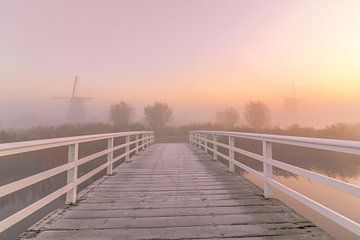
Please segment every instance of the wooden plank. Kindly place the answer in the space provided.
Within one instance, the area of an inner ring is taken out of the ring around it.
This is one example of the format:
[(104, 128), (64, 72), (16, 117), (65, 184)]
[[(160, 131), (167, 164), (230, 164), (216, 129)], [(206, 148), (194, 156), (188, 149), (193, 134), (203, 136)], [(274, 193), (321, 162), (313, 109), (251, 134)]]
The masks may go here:
[(48, 224), (44, 224), (44, 219), (40, 228), (33, 227), (27, 234), (32, 234), (35, 240), (62, 239), (220, 239), (226, 238), (259, 240), (266, 239), (319, 239), (326, 240), (331, 239), (328, 235), (311, 223), (277, 200), (263, 198), (261, 190), (244, 178), (235, 174), (228, 173), (222, 165), (195, 151), (185, 144), (157, 144), (143, 154), (137, 156), (130, 162), (122, 165), (114, 170), (114, 176), (106, 177), (93, 186), (92, 190), (84, 195), (78, 205), (70, 207), (61, 213), (48, 218)]

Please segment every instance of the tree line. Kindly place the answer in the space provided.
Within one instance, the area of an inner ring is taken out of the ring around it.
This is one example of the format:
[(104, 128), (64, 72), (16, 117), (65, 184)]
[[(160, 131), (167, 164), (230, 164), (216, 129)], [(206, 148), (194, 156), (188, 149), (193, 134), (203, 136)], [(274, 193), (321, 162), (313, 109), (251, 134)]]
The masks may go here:
[[(150, 129), (158, 130), (163, 128), (171, 121), (173, 112), (171, 107), (166, 103), (156, 102), (152, 105), (147, 105), (144, 109), (144, 119), (146, 126)], [(133, 124), (133, 119), (135, 114), (135, 110), (131, 104), (122, 101), (118, 103), (111, 105), (110, 110), (110, 120), (112, 124), (120, 129), (126, 129)]]
[[(270, 110), (267, 105), (260, 101), (251, 101), (246, 103), (244, 111), (244, 118), (248, 127), (256, 129), (260, 129), (269, 127), (271, 121)], [(171, 121), (173, 112), (171, 107), (166, 103), (156, 102), (152, 105), (149, 105), (144, 108), (144, 119), (145, 125), (151, 129), (157, 130), (162, 129)], [(122, 101), (121, 102), (111, 105), (110, 110), (110, 120), (113, 125), (126, 130), (133, 122), (135, 110), (130, 103)], [(240, 122), (240, 114), (238, 110), (233, 107), (229, 107), (216, 112), (216, 123), (226, 129), (232, 129)]]
[[(271, 113), (269, 107), (261, 101), (250, 101), (245, 104), (244, 113), (245, 125), (250, 128), (257, 129), (261, 129), (270, 127), (271, 119)], [(217, 111), (216, 116), (216, 123), (223, 128), (230, 130), (237, 126), (240, 122), (240, 114), (238, 110), (233, 107), (229, 107), (222, 110)]]
[(173, 117), (173, 109), (166, 103), (156, 102), (144, 107), (144, 122), (135, 122), (135, 110), (132, 105), (123, 101), (118, 102), (120, 103), (112, 104), (109, 109), (109, 123), (103, 122), (79, 124), (72, 124), (68, 123), (55, 126), (38, 126), (26, 129), (0, 129), (0, 143), (63, 137), (114, 132), (125, 131), (150, 130), (155, 130), (158, 134), (173, 135), (186, 135), (189, 130), (199, 129), (210, 130), (225, 130), (249, 132), (253, 132), (299, 136), (360, 140), (360, 124), (337, 123), (320, 129), (316, 129), (312, 127), (304, 127), (297, 124), (292, 125), (285, 129), (271, 126), (271, 113), (269, 107), (261, 101), (250, 101), (245, 104), (243, 114), (244, 124), (240, 124), (240, 113), (236, 108), (232, 107), (225, 108), (216, 112), (214, 121), (186, 124), (174, 127), (168, 126)]

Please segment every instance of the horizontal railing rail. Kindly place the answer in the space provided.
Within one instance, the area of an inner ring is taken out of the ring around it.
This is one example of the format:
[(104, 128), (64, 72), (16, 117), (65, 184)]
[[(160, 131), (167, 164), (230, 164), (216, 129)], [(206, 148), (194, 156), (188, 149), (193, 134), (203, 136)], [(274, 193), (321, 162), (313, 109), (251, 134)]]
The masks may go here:
[[(189, 140), (191, 144), (207, 153), (211, 151), (213, 155), (213, 159), (216, 160), (218, 156), (221, 157), (229, 162), (229, 171), (234, 172), (236, 166), (254, 175), (264, 183), (264, 197), (269, 198), (273, 197), (273, 188), (282, 192), (314, 210), (355, 234), (360, 236), (360, 224), (321, 204), (277, 181), (273, 177), (273, 167), (281, 169), (293, 174), (304, 177), (353, 196), (360, 198), (360, 187), (356, 185), (339, 180), (314, 172), (273, 159), (272, 152), (272, 143), (276, 143), (337, 152), (360, 155), (360, 141), (351, 141), (327, 139), (275, 135), (237, 132), (212, 131), (197, 130), (189, 132)], [(233, 141), (237, 138), (256, 140), (262, 142), (262, 155), (258, 154), (236, 147)], [(235, 159), (235, 153), (237, 153), (256, 160), (262, 162), (264, 171), (260, 172), (240, 162)], [(218, 137), (224, 137), (228, 138), (228, 144), (222, 143), (218, 141)], [(228, 150), (228, 155), (218, 151), (218, 146)]]
[[(113, 164), (124, 158), (126, 162), (130, 162), (130, 154), (135, 152), (137, 155), (142, 150), (154, 143), (154, 131), (137, 131), (135, 132), (125, 132), (82, 136), (31, 141), (10, 143), (6, 144), (0, 144), (0, 157), (5, 156), (59, 147), (68, 147), (68, 156), (67, 163), (39, 173), (6, 184), (0, 187), (0, 198), (52, 177), (61, 173), (67, 172), (67, 184), (46, 196), (15, 213), (0, 221), (0, 233), (4, 231), (66, 193), (66, 204), (75, 204), (77, 199), (77, 186), (106, 168), (106, 174), (110, 175), (113, 174)], [(107, 148), (103, 150), (81, 158), (79, 160), (79, 144), (89, 142), (97, 141), (100, 140), (107, 140)], [(102, 156), (106, 156), (106, 162), (78, 178), (78, 167), (95, 159)], [(125, 137), (125, 143), (114, 146), (114, 138)], [(124, 153), (114, 158), (113, 152), (120, 149), (124, 149)], [(130, 141), (132, 136), (135, 140)], [(134, 146), (131, 150), (129, 146)]]

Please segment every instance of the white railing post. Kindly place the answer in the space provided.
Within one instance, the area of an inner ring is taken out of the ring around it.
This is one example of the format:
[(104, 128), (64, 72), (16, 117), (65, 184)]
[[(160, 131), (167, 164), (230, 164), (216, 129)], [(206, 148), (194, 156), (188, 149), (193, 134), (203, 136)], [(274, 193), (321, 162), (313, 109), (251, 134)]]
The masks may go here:
[(148, 135), (149, 134), (145, 133), (144, 138), (144, 148), (147, 148), (148, 144)]
[[(267, 161), (266, 160), (266, 158), (272, 159), (272, 143), (267, 141), (263, 141), (263, 155), (264, 161)], [(263, 165), (263, 175), (265, 178), (266, 179), (272, 179), (273, 173), (273, 169), (272, 165), (265, 162), (264, 162)], [(272, 186), (268, 183), (264, 182), (264, 196), (265, 198), (269, 198), (272, 197), (273, 193), (272, 192)]]
[[(113, 158), (113, 151), (112, 151), (107, 154), (107, 162), (111, 162), (109, 166), (107, 168), (107, 175), (112, 175), (113, 173), (113, 162), (112, 164)], [(107, 147), (108, 149), (112, 149), (113, 147), (114, 138), (109, 138), (107, 141)]]
[(129, 152), (130, 148), (129, 144), (130, 142), (130, 137), (128, 134), (126, 137), (126, 141), (125, 154), (126, 152), (125, 158), (125, 162), (129, 162), (130, 160)]
[[(204, 153), (205, 151), (205, 147), (204, 146), (205, 141), (205, 137), (202, 133), (201, 136), (201, 149)], [(202, 149), (203, 147), (204, 149)]]
[(233, 161), (235, 161), (234, 154), (234, 138), (233, 136), (229, 136), (229, 172), (233, 172), (235, 171), (235, 167)]
[(147, 140), (148, 136), (147, 134), (144, 134), (144, 149), (147, 148), (148, 142), (148, 138)]
[(201, 134), (198, 134), (198, 147), (201, 151), (202, 142), (200, 141), (202, 141)]
[(143, 132), (141, 139), (142, 139), (141, 144), (142, 145), (141, 150), (143, 151), (145, 148), (145, 142), (146, 144), (145, 139), (146, 136)]
[(207, 136), (205, 133), (204, 138), (204, 151), (206, 155), (208, 153), (207, 144)]
[(135, 154), (139, 154), (139, 136), (140, 135), (136, 134), (136, 140), (135, 138), (136, 142), (136, 146), (134, 147), (136, 147)]
[(213, 160), (217, 160), (217, 135), (215, 134), (213, 134)]
[[(71, 184), (75, 185), (66, 193), (66, 199), (65, 204), (74, 204), (76, 203), (77, 193), (77, 187), (76, 183), (77, 179), (77, 166), (74, 166), (74, 167), (68, 170), (67, 171), (67, 185)], [(78, 155), (79, 145), (80, 144), (76, 143), (68, 146), (68, 163), (70, 163), (74, 162), (78, 160)]]
[(145, 138), (145, 147), (147, 148), (149, 144), (149, 138), (148, 140), (149, 136), (147, 133), (145, 136), (146, 140)]

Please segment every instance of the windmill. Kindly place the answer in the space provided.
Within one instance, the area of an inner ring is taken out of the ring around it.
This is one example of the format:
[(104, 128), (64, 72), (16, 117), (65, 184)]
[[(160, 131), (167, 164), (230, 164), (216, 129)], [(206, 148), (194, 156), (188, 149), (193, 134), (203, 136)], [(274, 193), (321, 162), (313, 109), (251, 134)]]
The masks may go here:
[(68, 115), (67, 117), (67, 121), (71, 123), (81, 123), (85, 121), (86, 117), (85, 102), (92, 99), (92, 97), (81, 97), (77, 96), (78, 82), (79, 84), (78, 76), (75, 76), (72, 92), (71, 96), (69, 97), (53, 97), (54, 99), (58, 99), (65, 100), (70, 102)]
[(283, 98), (283, 102), (285, 117), (289, 124), (299, 124), (299, 101), (303, 100), (305, 99), (298, 98), (296, 94), (295, 85), (293, 80), (292, 82), (292, 96), (290, 97), (285, 97)]

